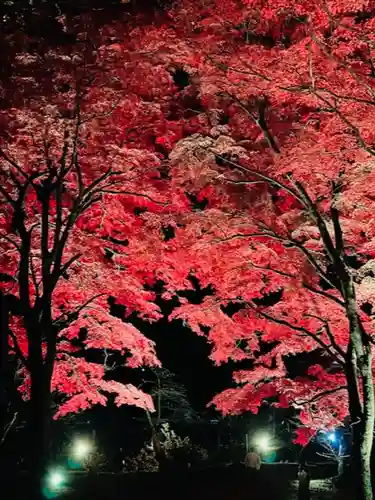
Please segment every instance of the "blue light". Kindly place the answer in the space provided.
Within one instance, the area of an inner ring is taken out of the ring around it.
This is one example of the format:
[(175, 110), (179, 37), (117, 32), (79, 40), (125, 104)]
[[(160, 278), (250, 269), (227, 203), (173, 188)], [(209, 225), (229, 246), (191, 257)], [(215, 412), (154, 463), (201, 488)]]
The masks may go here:
[(336, 436), (334, 432), (329, 432), (331, 433), (328, 433), (327, 437), (330, 442), (334, 443), (336, 440)]
[(277, 453), (275, 451), (271, 451), (271, 452), (267, 454), (267, 455), (263, 457), (263, 461), (267, 463), (272, 463), (276, 461), (277, 457)]

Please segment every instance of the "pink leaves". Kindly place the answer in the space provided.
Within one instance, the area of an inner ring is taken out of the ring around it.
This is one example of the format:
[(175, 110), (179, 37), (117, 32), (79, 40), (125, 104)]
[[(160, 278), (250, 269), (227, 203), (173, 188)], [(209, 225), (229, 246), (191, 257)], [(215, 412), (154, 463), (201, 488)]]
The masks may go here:
[(225, 415), (230, 414), (234, 415), (239, 414), (245, 411), (249, 411), (255, 414), (258, 413), (260, 407), (265, 399), (275, 396), (277, 393), (275, 386), (271, 383), (262, 385), (258, 388), (254, 388), (254, 386), (247, 384), (240, 388), (236, 389), (228, 389), (214, 397), (214, 398), (210, 404), (214, 405)]
[(131, 384), (122, 384), (118, 382), (114, 381), (102, 381), (100, 385), (101, 389), (107, 392), (111, 393), (116, 394), (115, 403), (118, 407), (124, 405), (133, 405), (145, 410), (152, 412), (156, 411), (155, 410), (153, 400), (151, 395), (145, 393), (133, 385)]
[(306, 427), (300, 427), (296, 429), (296, 436), (293, 442), (300, 445), (305, 446), (309, 443), (310, 439), (314, 436), (315, 432), (310, 429)]
[[(114, 40), (119, 33), (123, 40), (95, 53), (81, 53), (81, 44), (69, 48), (69, 56), (60, 48), (43, 47), (44, 59), (24, 53), (14, 62), (22, 75), (15, 80), (22, 96), (31, 93), (34, 84), (37, 95), (20, 103), (16, 102), (1, 117), (3, 155), (0, 159), (0, 183), (5, 190), (0, 193), (0, 269), (11, 276), (7, 290), (19, 296), (17, 285), (21, 262), (17, 247), (20, 243), (22, 229), (11, 226), (13, 206), (11, 199), (20, 199), (19, 211), (24, 215), (25, 230), (31, 231), (30, 253), (25, 257), (28, 265), (25, 289), (32, 309), (39, 307), (41, 295), (50, 287), (47, 302), (52, 318), (48, 327), (37, 324), (44, 355), (48, 344), (57, 343), (57, 358), (53, 375), (52, 389), (68, 398), (60, 408), (58, 415), (84, 410), (95, 404), (106, 404), (105, 392), (116, 394), (116, 404), (134, 404), (152, 409), (151, 398), (134, 388), (106, 380), (103, 366), (84, 360), (85, 349), (116, 351), (126, 356), (127, 366), (159, 365), (154, 344), (132, 325), (110, 315), (108, 297), (114, 297), (126, 310), (126, 316), (136, 312), (143, 319), (156, 322), (161, 316), (154, 294), (145, 288), (162, 275), (162, 256), (165, 245), (162, 229), (171, 222), (171, 214), (185, 212), (187, 205), (183, 189), (178, 192), (162, 174), (159, 147), (171, 148), (182, 136), (183, 124), (167, 118), (168, 105), (175, 91), (171, 75), (163, 64), (157, 63), (139, 50), (142, 38), (124, 37), (124, 25), (120, 23), (102, 29)], [(11, 318), (11, 329), (17, 340), (11, 346), (17, 355), (28, 357), (30, 336), (20, 318)], [(48, 84), (41, 76), (46, 74), (45, 63), (55, 82)], [(94, 37), (99, 47), (108, 44), (99, 32)], [(40, 192), (48, 202), (47, 210), (43, 210)], [(22, 78), (23, 72), (32, 75), (32, 79)], [(76, 347), (78, 337), (83, 347)], [(31, 183), (29, 178), (31, 174), (36, 176)], [(34, 317), (42, 318), (37, 310)], [(43, 335), (50, 336), (45, 343)]]
[(125, 405), (134, 405), (150, 411), (154, 411), (152, 397), (130, 384), (123, 384), (119, 382), (111, 380), (104, 380), (104, 369), (102, 365), (87, 362), (82, 358), (73, 357), (68, 355), (62, 355), (56, 363), (52, 381), (52, 390), (57, 391), (65, 395), (65, 400), (60, 406), (54, 417), (56, 419), (71, 413), (75, 413), (88, 409), (97, 404), (106, 405), (108, 397), (107, 394), (112, 394), (116, 397), (114, 401), (117, 406)]
[(146, 337), (130, 323), (126, 323), (119, 319), (102, 310), (91, 307), (82, 312), (79, 319), (69, 327), (61, 332), (61, 336), (71, 339), (76, 337), (80, 329), (87, 328), (87, 337), (85, 341), (86, 348), (103, 349), (107, 349), (121, 352), (122, 354), (129, 353), (130, 357), (127, 360), (127, 365), (131, 367), (138, 367), (144, 364), (149, 365), (160, 365), (156, 355), (154, 343)]

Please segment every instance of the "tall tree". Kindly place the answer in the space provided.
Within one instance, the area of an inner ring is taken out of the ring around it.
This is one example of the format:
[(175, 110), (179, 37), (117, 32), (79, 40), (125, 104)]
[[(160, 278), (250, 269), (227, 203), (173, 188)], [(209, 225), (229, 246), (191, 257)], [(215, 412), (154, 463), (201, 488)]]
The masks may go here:
[(110, 315), (108, 297), (115, 297), (117, 302), (126, 307), (126, 315), (136, 313), (152, 322), (160, 317), (159, 308), (153, 303), (154, 295), (147, 287), (156, 279), (164, 241), (162, 229), (172, 215), (187, 203), (183, 195), (172, 193), (169, 184), (163, 178), (161, 160), (152, 149), (154, 134), (163, 129), (163, 118), (158, 100), (173, 89), (171, 78), (166, 70), (160, 83), (158, 68), (149, 76), (151, 85), (141, 79), (151, 69), (133, 58), (131, 37), (122, 44), (107, 44), (113, 29), (107, 26), (95, 39), (89, 36), (92, 29), (86, 18), (78, 28), (77, 38), (91, 42), (52, 48), (40, 42), (36, 51), (31, 39), (14, 60), (17, 70), (13, 79), (14, 93), (8, 95), (6, 83), (1, 87), (8, 103), (1, 113), (0, 174), (0, 245), (1, 297), (13, 305), (9, 310), (3, 307), (1, 336), (2, 342), (1, 371), (5, 369), (7, 350), (21, 361), (24, 381), (20, 389), (28, 401), (32, 475), (36, 482), (33, 494), (39, 498), (39, 483), (46, 465), (52, 392), (61, 392), (63, 400), (55, 417), (85, 409), (95, 404), (106, 404), (106, 393), (114, 393), (116, 404), (134, 404), (153, 411), (152, 399), (134, 386), (108, 380), (103, 365), (86, 358), (87, 349), (123, 352), (128, 366), (159, 365), (153, 343), (130, 324)]
[[(200, 305), (184, 304), (171, 316), (183, 319), (200, 335), (209, 330), (208, 338), (214, 346), (212, 357), (218, 363), (231, 359), (250, 360), (252, 368), (238, 371), (234, 376), (241, 388), (228, 390), (213, 400), (223, 411), (256, 410), (265, 398), (279, 396), (279, 404), (302, 408), (299, 441), (318, 425), (333, 426), (350, 413), (354, 434), (355, 465), (358, 473), (359, 498), (372, 499), (370, 464), (374, 422), (373, 352), (373, 198), (371, 192), (374, 150), (371, 118), (374, 101), (373, 65), (374, 45), (372, 3), (332, 2), (245, 2), (206, 2), (204, 11), (195, 3), (187, 1), (170, 13), (175, 24), (155, 29), (144, 42), (167, 63), (179, 60), (194, 77), (201, 102), (199, 134), (180, 141), (170, 155), (173, 176), (200, 201), (205, 200), (207, 206), (198, 205), (192, 213), (180, 218), (173, 243), (180, 268), (183, 261), (187, 275), (193, 271), (204, 287), (211, 285), (215, 292)], [(318, 360), (302, 377), (290, 378), (287, 364), (288, 357), (316, 351)], [(237, 304), (237, 313), (226, 314), (229, 304)]]

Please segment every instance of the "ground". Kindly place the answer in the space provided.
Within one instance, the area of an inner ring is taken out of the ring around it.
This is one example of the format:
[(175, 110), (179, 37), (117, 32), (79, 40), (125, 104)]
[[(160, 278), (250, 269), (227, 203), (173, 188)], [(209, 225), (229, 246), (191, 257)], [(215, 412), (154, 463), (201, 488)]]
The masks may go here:
[[(117, 474), (100, 474), (72, 473), (68, 474), (65, 491), (60, 491), (50, 497), (59, 500), (161, 500), (297, 500), (298, 486), (296, 479), (296, 468), (288, 464), (276, 464), (262, 467), (259, 473), (239, 467), (217, 468), (212, 468), (200, 471), (189, 470), (171, 473)], [(339, 496), (334, 490), (327, 467), (315, 467), (313, 471), (310, 486), (310, 500), (353, 500), (348, 497)], [(19, 500), (28, 500), (27, 477), (13, 479), (9, 485), (9, 490), (3, 487), (4, 498), (13, 498)]]
[[(331, 500), (334, 498), (335, 494), (332, 487), (332, 482), (329, 478), (327, 479), (315, 479), (310, 481), (310, 500)], [(298, 500), (298, 481), (291, 481), (291, 492), (289, 498), (286, 500)]]

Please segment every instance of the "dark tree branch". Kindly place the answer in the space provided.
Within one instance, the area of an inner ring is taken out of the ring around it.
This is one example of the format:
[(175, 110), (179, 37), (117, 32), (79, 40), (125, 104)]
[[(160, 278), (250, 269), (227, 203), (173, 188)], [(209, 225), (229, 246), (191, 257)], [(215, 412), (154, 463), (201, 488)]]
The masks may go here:
[(323, 290), (320, 290), (306, 283), (303, 283), (303, 286), (307, 289), (314, 293), (321, 295), (335, 302), (340, 305), (340, 306), (345, 307), (345, 302), (334, 296), (328, 293)]
[(302, 333), (310, 337), (332, 357), (342, 366), (344, 363), (336, 353), (332, 352), (331, 347), (323, 342), (319, 337), (319, 332), (314, 333), (307, 329), (293, 324), (286, 320), (278, 318), (267, 313), (262, 311), (253, 304), (249, 304), (252, 309), (258, 314), (263, 317), (277, 324), (280, 324), (300, 333)]
[(21, 361), (26, 368), (29, 368), (29, 364), (28, 361), (23, 354), (20, 347), (16, 336), (10, 328), (8, 328), (8, 332), (13, 342), (13, 345), (14, 351), (19, 360)]
[[(285, 184), (267, 175), (239, 164), (216, 153), (212, 148), (199, 146), (203, 149), (208, 151), (213, 154), (224, 162), (228, 164), (232, 167), (241, 171), (249, 174), (262, 180), (269, 185), (277, 187), (289, 193), (306, 208), (309, 209), (305, 201), (296, 190)], [(249, 184), (254, 182), (249, 180)], [(242, 183), (246, 184), (246, 181), (242, 181)]]
[(323, 397), (329, 395), (330, 395), (342, 390), (347, 389), (347, 388), (346, 384), (345, 386), (338, 386), (337, 388), (333, 389), (328, 389), (319, 393), (315, 395), (311, 398), (307, 400), (300, 401), (294, 400), (294, 403), (299, 406), (310, 404), (319, 400)]

